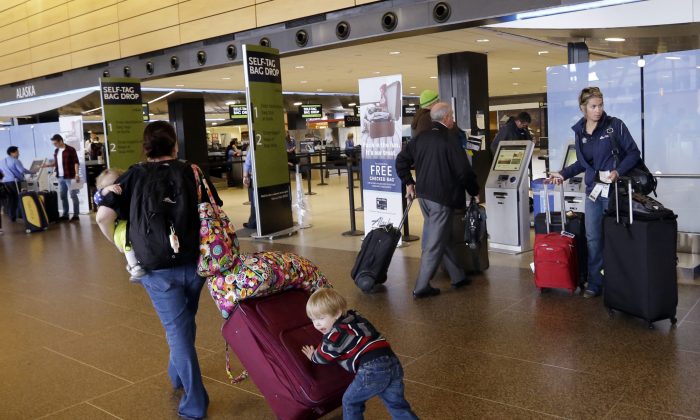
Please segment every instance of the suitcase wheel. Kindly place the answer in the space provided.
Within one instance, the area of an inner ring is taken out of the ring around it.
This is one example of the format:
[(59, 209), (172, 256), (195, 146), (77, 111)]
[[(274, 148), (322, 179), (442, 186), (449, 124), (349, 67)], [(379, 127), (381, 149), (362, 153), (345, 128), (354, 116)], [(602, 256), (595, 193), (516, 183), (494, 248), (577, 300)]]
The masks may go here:
[(359, 288), (365, 293), (370, 293), (372, 290), (375, 284), (375, 280), (371, 276), (365, 275), (361, 275), (356, 279), (356, 283)]
[(647, 327), (649, 328), (647, 329), (654, 330), (655, 328), (654, 323), (650, 321), (649, 320)]
[(672, 326), (676, 326), (677, 322), (677, 318), (676, 317), (672, 317), (670, 320)]
[(540, 293), (543, 294), (547, 293), (551, 290), (550, 288), (542, 287), (543, 288), (539, 288)]
[(25, 232), (28, 234), (32, 233), (31, 232), (31, 230), (29, 229), (25, 229)]
[(614, 312), (612, 308), (606, 307), (608, 314), (609, 318), (614, 318)]

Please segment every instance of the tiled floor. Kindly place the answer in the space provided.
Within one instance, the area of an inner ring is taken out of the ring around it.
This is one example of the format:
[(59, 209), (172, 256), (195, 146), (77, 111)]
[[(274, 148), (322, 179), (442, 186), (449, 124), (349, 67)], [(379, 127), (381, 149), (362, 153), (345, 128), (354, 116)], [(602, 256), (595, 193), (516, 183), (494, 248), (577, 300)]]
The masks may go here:
[[(353, 286), (348, 275), (361, 239), (340, 236), (349, 227), (345, 179), (333, 176), (328, 186), (314, 188), (318, 195), (310, 196), (314, 227), (275, 242), (257, 242), (241, 237), (244, 250), (273, 249), (298, 252), (318, 264), (341, 293), (385, 334), (405, 365), (407, 397), (422, 419), (493, 418), (589, 418), (634, 419), (700, 418), (700, 286), (680, 285), (679, 326), (673, 330), (667, 321), (657, 323), (657, 330), (649, 331), (641, 321), (621, 315), (609, 320), (600, 299), (588, 300), (558, 292), (540, 295), (533, 287), (528, 266), (532, 255), (508, 256), (491, 253), (491, 268), (463, 290), (451, 291), (447, 278), (440, 274), (433, 283), (444, 290), (439, 297), (415, 302), (410, 295), (421, 252), (417, 242), (398, 250), (390, 268), (390, 279), (383, 291), (365, 296)], [(80, 223), (52, 226), (47, 232), (25, 235), (21, 226), (4, 219), (5, 233), (0, 242), (0, 419), (33, 418), (72, 419), (175, 419), (178, 395), (172, 393), (165, 371), (168, 355), (162, 328), (143, 289), (128, 282), (123, 259), (100, 235), (91, 217), (82, 215)], [(209, 418), (267, 419), (275, 417), (251, 380), (235, 386), (229, 384), (224, 369), (224, 345), (219, 333), (222, 321), (205, 290), (198, 315), (198, 351), (211, 401)], [(248, 217), (244, 191), (232, 189), (222, 193), (227, 211), (237, 225)], [(389, 418), (381, 403), (375, 399), (368, 404), (367, 418)], [(411, 215), (412, 231), (420, 235), (421, 217), (417, 208)], [(234, 370), (242, 369), (234, 357)], [(328, 418), (340, 418), (336, 411)]]

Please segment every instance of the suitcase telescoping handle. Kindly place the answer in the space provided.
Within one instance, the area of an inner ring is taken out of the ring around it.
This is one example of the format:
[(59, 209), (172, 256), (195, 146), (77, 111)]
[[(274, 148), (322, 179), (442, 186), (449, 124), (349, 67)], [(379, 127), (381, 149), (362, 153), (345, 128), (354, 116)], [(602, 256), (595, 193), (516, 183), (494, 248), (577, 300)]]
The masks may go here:
[(411, 200), (407, 200), (406, 208), (404, 212), (401, 220), (397, 228), (397, 230), (401, 230), (408, 216), (409, 211), (411, 207), (412, 203), (414, 199), (409, 199)]
[(626, 177), (620, 176), (619, 181), (615, 181), (615, 192), (616, 214), (616, 223), (620, 224), (619, 203), (619, 199), (618, 182), (621, 181), (627, 181), (628, 186), (629, 208), (629, 224), (633, 224), (633, 203), (632, 184), (632, 180), (630, 177)]
[[(551, 214), (549, 204), (549, 199), (547, 187), (548, 184), (544, 181), (543, 186), (544, 188), (543, 193), (545, 200), (545, 209), (546, 225), (547, 233), (550, 233), (551, 218)], [(565, 224), (566, 218), (565, 209), (564, 186), (562, 182), (561, 187), (561, 192), (560, 196), (561, 198), (560, 209), (562, 228), (562, 232), (567, 230)]]

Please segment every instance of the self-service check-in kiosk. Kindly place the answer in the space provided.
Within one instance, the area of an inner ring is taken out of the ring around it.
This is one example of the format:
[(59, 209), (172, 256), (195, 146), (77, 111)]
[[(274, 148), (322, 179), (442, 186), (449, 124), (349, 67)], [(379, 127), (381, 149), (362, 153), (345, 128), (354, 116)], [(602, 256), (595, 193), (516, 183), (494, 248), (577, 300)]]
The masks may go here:
[(33, 160), (29, 170), (32, 174), (27, 176), (26, 180), (27, 190), (37, 192), (43, 189), (47, 189), (49, 184), (49, 176), (47, 168), (44, 168), (44, 164), (46, 163), (46, 159), (41, 160)]
[(531, 249), (530, 236), (529, 209), (529, 190), (528, 167), (533, 151), (534, 144), (530, 141), (500, 141), (486, 184), (486, 209), (489, 222), (489, 246), (491, 250), (506, 253), (521, 253)]
[[(567, 211), (579, 212), (584, 213), (585, 209), (586, 191), (583, 174), (580, 174), (565, 181), (563, 185), (564, 189), (565, 209)], [(576, 162), (577, 158), (575, 146), (574, 144), (569, 144), (567, 150), (562, 168), (562, 169)]]

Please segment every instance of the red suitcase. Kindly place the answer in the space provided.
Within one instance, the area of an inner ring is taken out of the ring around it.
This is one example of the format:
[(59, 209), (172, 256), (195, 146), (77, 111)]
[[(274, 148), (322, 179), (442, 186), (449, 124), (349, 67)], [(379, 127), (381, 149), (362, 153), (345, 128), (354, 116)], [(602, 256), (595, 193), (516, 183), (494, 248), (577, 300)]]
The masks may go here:
[[(545, 206), (547, 234), (536, 234), (533, 252), (535, 270), (534, 277), (535, 285), (541, 290), (549, 288), (558, 288), (569, 289), (573, 295), (578, 285), (579, 279), (578, 253), (576, 249), (576, 236), (566, 231), (550, 233), (551, 217), (549, 206), (549, 200), (545, 200)], [(560, 212), (562, 218), (561, 227), (565, 226), (565, 212)], [(561, 195), (562, 209), (564, 208), (563, 191)], [(547, 196), (546, 186), (544, 194)]]
[(306, 314), (306, 305), (309, 295), (303, 290), (290, 290), (278, 294), (242, 301), (222, 329), (222, 334), (248, 372), (249, 376), (260, 390), (278, 418), (283, 419), (315, 419), (341, 406), (343, 394), (354, 377), (336, 364), (326, 365), (312, 364), (301, 351), (303, 345), (317, 346), (322, 341), (322, 334), (315, 329)]

